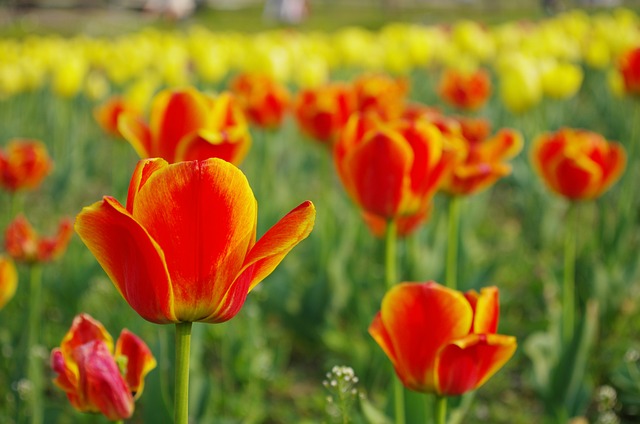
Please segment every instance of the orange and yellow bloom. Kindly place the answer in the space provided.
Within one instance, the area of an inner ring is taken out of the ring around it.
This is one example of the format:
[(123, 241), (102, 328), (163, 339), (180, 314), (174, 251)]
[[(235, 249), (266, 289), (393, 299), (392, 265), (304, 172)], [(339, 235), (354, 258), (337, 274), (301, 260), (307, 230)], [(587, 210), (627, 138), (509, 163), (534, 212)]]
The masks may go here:
[(13, 139), (8, 144), (4, 150), (0, 150), (0, 186), (9, 191), (14, 192), (24, 189), (34, 189), (38, 187), (46, 176), (50, 173), (53, 167), (53, 163), (48, 153), (45, 145), (41, 141), (28, 139)]
[[(87, 314), (82, 313), (74, 318), (72, 326), (63, 339), (59, 348), (52, 349), (51, 358), (51, 367), (57, 375), (53, 383), (65, 392), (73, 407), (82, 412), (102, 413), (110, 420), (123, 420), (131, 417), (134, 411), (134, 400), (139, 398), (143, 392), (145, 376), (156, 367), (156, 361), (147, 345), (137, 336), (125, 329), (121, 332), (114, 349), (113, 340), (102, 324)], [(127, 364), (121, 373), (118, 363)]]
[(438, 90), (441, 98), (454, 107), (465, 110), (476, 110), (481, 108), (486, 103), (490, 96), (492, 87), (489, 75), (485, 70), (477, 70), (470, 73), (466, 73), (452, 69), (448, 69), (443, 74), (439, 83)]
[(369, 327), (369, 332), (391, 361), (399, 378), (406, 387), (415, 391), (448, 396), (456, 396), (480, 387), (506, 363), (515, 352), (517, 345), (515, 337), (496, 334), (499, 315), (498, 289), (494, 287), (483, 288), (479, 293), (472, 291), (464, 293), (447, 288), (431, 281), (424, 283), (402, 283), (391, 288), (383, 298), (381, 308)]
[(5, 231), (5, 247), (7, 252), (14, 260), (27, 263), (44, 262), (48, 262), (56, 259), (64, 253), (73, 233), (71, 220), (65, 218), (60, 221), (56, 235), (49, 237), (43, 237), (38, 234), (24, 215), (18, 215), (7, 227)]
[(374, 114), (383, 119), (394, 119), (400, 117), (403, 113), (409, 88), (408, 80), (401, 78), (397, 79), (383, 74), (365, 74), (360, 76), (353, 81), (353, 86), (356, 98), (356, 110), (361, 113), (366, 114)]
[(593, 132), (579, 129), (564, 128), (554, 133), (543, 134), (536, 139), (531, 150), (531, 162), (545, 184), (555, 193), (572, 200), (587, 200), (597, 198), (610, 188), (621, 176), (626, 166), (626, 154), (624, 149), (620, 144), (608, 141), (601, 135)]
[(272, 129), (279, 127), (282, 123), (288, 111), (290, 100), (290, 95), (287, 89), (272, 78), (265, 74), (240, 74), (231, 81), (229, 88), (236, 97), (240, 106), (251, 123), (259, 127)]
[(4, 255), (0, 255), (0, 309), (4, 307), (14, 296), (18, 282), (18, 274), (14, 262), (8, 257)]
[(140, 120), (141, 112), (132, 102), (128, 101), (122, 96), (112, 96), (103, 103), (94, 108), (93, 114), (96, 121), (103, 130), (108, 134), (115, 137), (122, 138), (122, 136), (118, 127), (118, 120), (121, 115), (126, 114), (130, 116), (133, 119), (138, 116)]
[(139, 161), (132, 177), (125, 207), (112, 197), (105, 196), (103, 200), (83, 209), (77, 217), (75, 228), (80, 237), (102, 266), (129, 305), (144, 318), (155, 323), (205, 322), (215, 323), (229, 320), (240, 310), (248, 293), (277, 266), (290, 250), (310, 233), (315, 219), (315, 209), (311, 201), (304, 202), (279, 221), (256, 242), (257, 216), (257, 203), (244, 174), (233, 165), (217, 158), (172, 164), (160, 158)]
[(180, 89), (168, 89), (156, 94), (151, 103), (149, 124), (142, 121), (134, 114), (123, 113), (118, 119), (118, 130), (131, 145), (141, 158), (161, 157), (170, 163), (192, 160), (203, 160), (213, 156), (238, 165), (247, 154), (251, 144), (251, 140), (245, 116), (230, 93), (223, 93), (215, 97), (204, 94), (191, 87)]

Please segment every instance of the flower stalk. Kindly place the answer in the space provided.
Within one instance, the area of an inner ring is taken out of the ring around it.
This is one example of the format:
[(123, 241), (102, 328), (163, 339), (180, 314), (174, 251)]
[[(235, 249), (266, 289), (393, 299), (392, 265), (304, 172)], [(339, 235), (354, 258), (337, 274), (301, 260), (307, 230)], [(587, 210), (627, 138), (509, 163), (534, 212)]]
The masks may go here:
[(188, 424), (189, 386), (189, 364), (192, 322), (176, 323), (176, 354), (175, 377), (174, 417), (174, 424)]
[(39, 264), (35, 263), (29, 266), (30, 278), (29, 317), (29, 328), (27, 346), (27, 376), (32, 385), (31, 395), (29, 399), (29, 406), (32, 424), (41, 424), (43, 421), (43, 412), (41, 396), (42, 390), (42, 369), (38, 353), (38, 346), (40, 335), (40, 325), (42, 302), (42, 289), (41, 285), (42, 269)]
[(433, 411), (433, 424), (446, 424), (447, 404), (447, 397), (438, 395), (437, 394), (433, 396), (435, 399)]
[(573, 334), (575, 327), (575, 270), (576, 248), (576, 204), (570, 203), (567, 212), (565, 230), (564, 257), (564, 269), (562, 295), (562, 341), (565, 346), (569, 344), (573, 338)]
[(456, 290), (457, 288), (457, 269), (458, 247), (460, 212), (460, 197), (453, 195), (449, 197), (448, 226), (447, 254), (446, 257), (446, 278), (445, 283), (447, 287)]

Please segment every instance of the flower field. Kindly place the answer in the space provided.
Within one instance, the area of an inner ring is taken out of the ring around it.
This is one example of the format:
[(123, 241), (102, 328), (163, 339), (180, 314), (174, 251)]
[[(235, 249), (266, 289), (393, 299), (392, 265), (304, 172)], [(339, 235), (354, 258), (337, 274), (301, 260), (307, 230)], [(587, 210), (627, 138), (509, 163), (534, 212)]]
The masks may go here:
[(390, 23), (375, 31), (354, 26), (327, 32), (284, 29), (253, 33), (217, 31), (195, 25), (179, 30), (148, 28), (111, 37), (38, 35), (0, 38), (0, 223), (4, 241), (0, 256), (0, 423), (408, 423), (632, 423), (640, 421), (640, 200), (636, 192), (640, 166), (640, 16), (630, 9), (601, 12), (570, 11), (543, 19), (486, 25), (461, 19), (449, 25)]

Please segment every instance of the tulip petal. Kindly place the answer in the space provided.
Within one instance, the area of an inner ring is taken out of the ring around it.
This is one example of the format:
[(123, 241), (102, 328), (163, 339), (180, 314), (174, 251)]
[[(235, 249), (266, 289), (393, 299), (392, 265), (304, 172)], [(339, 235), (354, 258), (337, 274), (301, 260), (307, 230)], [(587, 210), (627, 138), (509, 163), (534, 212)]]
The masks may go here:
[(146, 344), (138, 337), (126, 329), (123, 329), (116, 343), (115, 358), (122, 356), (127, 357), (127, 363), (125, 379), (130, 391), (135, 399), (140, 397), (144, 388), (144, 379), (147, 374), (156, 367), (157, 363), (155, 358)]
[(6, 305), (13, 297), (17, 288), (18, 280), (18, 274), (14, 263), (8, 256), (0, 255), (0, 309)]
[(146, 158), (157, 155), (158, 153), (152, 145), (151, 131), (147, 125), (136, 115), (128, 113), (123, 113), (118, 117), (117, 128), (119, 132), (131, 145), (140, 158)]
[(516, 338), (509, 336), (490, 334), (486, 335), (480, 334), (471, 334), (446, 346), (440, 351), (437, 361), (437, 388), (440, 395), (455, 396), (480, 387), (506, 363), (514, 353), (517, 347)]
[(144, 186), (151, 175), (157, 171), (169, 165), (168, 162), (161, 158), (153, 158), (151, 159), (142, 160), (138, 162), (131, 178), (128, 190), (128, 195), (126, 204), (126, 208), (129, 213), (133, 215), (133, 209), (135, 202), (135, 197), (142, 186)]
[(76, 219), (75, 230), (96, 258), (121, 294), (133, 309), (144, 318), (155, 323), (177, 322), (173, 304), (173, 293), (164, 255), (158, 244), (153, 240), (148, 231), (125, 210), (115, 199), (105, 196), (103, 200), (83, 209)]
[(309, 235), (314, 225), (316, 211), (312, 202), (306, 201), (288, 213), (262, 236), (247, 255), (243, 268), (234, 282), (222, 300), (218, 309), (204, 321), (211, 322), (221, 322), (229, 319), (237, 313), (242, 305), (248, 292), (271, 273), (290, 251), (301, 241)]
[(480, 295), (474, 290), (464, 293), (465, 296), (471, 305), (474, 311), (473, 332), (477, 334), (490, 333), (496, 333), (498, 325), (499, 313), (499, 293), (497, 287), (487, 287), (481, 289)]
[(73, 350), (84, 344), (98, 340), (104, 342), (109, 351), (113, 351), (113, 340), (111, 336), (101, 323), (85, 313), (81, 313), (74, 318), (70, 329), (62, 340), (60, 349), (65, 357), (70, 357)]
[(576, 157), (568, 156), (559, 157), (548, 165), (550, 173), (555, 175), (558, 193), (572, 199), (588, 199), (597, 195), (602, 179), (602, 170), (589, 158), (581, 155)]
[(226, 293), (242, 267), (247, 253), (255, 241), (257, 214), (256, 200), (243, 173), (235, 166), (225, 161), (215, 158), (204, 161), (180, 162), (159, 169), (151, 175), (137, 193), (133, 207), (133, 215), (136, 221), (149, 232), (150, 236), (162, 249), (172, 284), (176, 316), (179, 321), (195, 322), (209, 316)]
[(175, 161), (205, 160), (209, 158), (219, 158), (236, 165), (240, 164), (247, 154), (251, 145), (251, 140), (248, 128), (245, 126), (227, 129), (219, 131), (204, 130), (200, 130), (185, 136), (178, 144), (176, 148)]
[(424, 392), (434, 392), (436, 382), (436, 359), (439, 351), (442, 346), (468, 334), (472, 324), (472, 309), (462, 293), (449, 289), (433, 282), (421, 283), (402, 283), (389, 290), (383, 299), (380, 313), (382, 323), (388, 336), (383, 332), (375, 332), (371, 335), (380, 343), (392, 343), (383, 350), (395, 353), (396, 362), (394, 366), (399, 377), (405, 386), (413, 390)]
[(619, 180), (625, 169), (627, 158), (625, 149), (619, 143), (610, 143), (604, 159), (602, 181), (599, 193), (602, 193), (608, 190), (613, 184)]

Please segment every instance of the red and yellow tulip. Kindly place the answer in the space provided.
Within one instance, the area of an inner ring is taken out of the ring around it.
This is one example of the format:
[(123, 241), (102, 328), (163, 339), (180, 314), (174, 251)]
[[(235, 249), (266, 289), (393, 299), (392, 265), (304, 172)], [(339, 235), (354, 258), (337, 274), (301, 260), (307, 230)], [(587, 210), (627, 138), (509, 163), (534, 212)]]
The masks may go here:
[[(102, 324), (87, 314), (82, 313), (74, 318), (72, 326), (63, 339), (59, 348), (52, 349), (51, 358), (51, 367), (57, 375), (53, 382), (65, 392), (73, 407), (82, 412), (102, 413), (110, 420), (122, 420), (131, 417), (134, 411), (134, 400), (141, 396), (144, 386), (144, 378), (156, 365), (156, 361), (147, 345), (139, 338), (124, 328), (116, 343), (114, 352), (113, 340)], [(126, 363), (125, 371), (121, 373), (118, 363)]]
[(383, 119), (394, 119), (399, 117), (403, 114), (406, 99), (409, 89), (409, 85), (406, 79), (396, 79), (383, 74), (364, 74), (353, 81), (353, 85), (356, 98), (356, 110), (364, 114), (374, 114)]
[(217, 157), (238, 165), (247, 154), (251, 143), (251, 139), (245, 117), (241, 110), (230, 93), (223, 93), (215, 97), (204, 94), (191, 87), (179, 89), (168, 89), (157, 94), (151, 102), (150, 119), (148, 124), (140, 120), (137, 115), (122, 113), (118, 119), (118, 130), (132, 146), (141, 158), (161, 157), (170, 163), (192, 160), (202, 160), (212, 157)]
[(465, 293), (450, 289), (431, 281), (424, 283), (401, 283), (390, 289), (384, 296), (380, 310), (369, 327), (369, 332), (391, 361), (399, 378), (406, 387), (415, 391), (448, 396), (456, 396), (480, 387), (506, 363), (515, 352), (517, 345), (515, 337), (496, 334), (499, 315), (498, 289), (494, 287), (483, 288), (479, 293), (472, 291)]
[(619, 74), (622, 76), (623, 88), (626, 93), (634, 95), (640, 95), (640, 47), (635, 47), (637, 48), (630, 49), (624, 52), (620, 57), (617, 64)]
[(46, 176), (50, 173), (53, 167), (53, 163), (49, 156), (45, 145), (41, 141), (28, 139), (13, 139), (8, 144), (4, 150), (0, 150), (0, 185), (5, 189), (12, 192), (24, 189), (34, 189), (38, 187)]
[(13, 297), (17, 288), (18, 278), (18, 274), (14, 263), (11, 258), (4, 255), (0, 255), (0, 309), (4, 307)]
[(18, 215), (7, 227), (5, 231), (5, 247), (7, 252), (14, 260), (27, 263), (44, 262), (48, 262), (56, 259), (64, 253), (73, 233), (71, 220), (65, 218), (60, 221), (56, 235), (49, 237), (43, 237), (38, 234), (24, 215)]
[(123, 138), (118, 128), (118, 120), (121, 115), (125, 114), (129, 115), (131, 120), (136, 117), (140, 117), (141, 113), (137, 107), (130, 101), (121, 96), (112, 96), (103, 103), (96, 107), (93, 112), (95, 120), (99, 125), (107, 134), (120, 138)]
[(492, 87), (489, 75), (486, 71), (480, 69), (473, 72), (463, 72), (452, 69), (448, 69), (443, 74), (439, 83), (438, 90), (441, 98), (454, 107), (465, 110), (476, 110), (481, 108), (490, 97)]
[(103, 200), (83, 209), (76, 219), (75, 229), (131, 307), (144, 318), (155, 323), (205, 322), (214, 323), (229, 320), (240, 310), (248, 293), (277, 266), (290, 250), (310, 233), (315, 219), (315, 209), (311, 201), (304, 202), (279, 221), (256, 242), (257, 202), (243, 173), (233, 165), (217, 158), (171, 164), (160, 158), (139, 161), (130, 183), (126, 207), (113, 198), (105, 196)]
[(624, 149), (620, 144), (608, 141), (601, 135), (593, 132), (579, 129), (564, 128), (554, 133), (543, 134), (536, 139), (531, 150), (531, 162), (545, 184), (555, 193), (572, 200), (585, 200), (597, 198), (610, 188), (621, 176), (625, 168), (626, 162), (626, 154)]
[(288, 110), (290, 99), (290, 95), (287, 89), (272, 78), (265, 74), (250, 74), (244, 73), (239, 75), (232, 80), (230, 84), (230, 90), (236, 97), (240, 106), (251, 123), (259, 127), (272, 129), (280, 126)]

